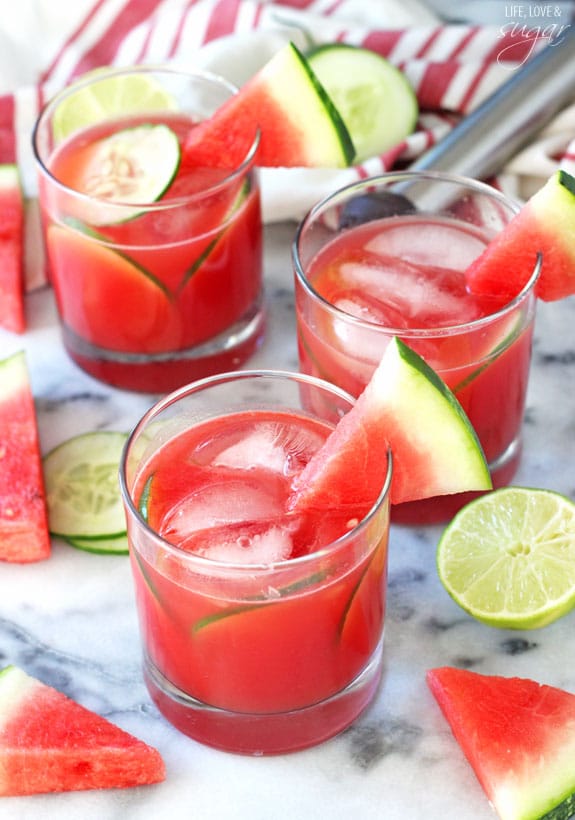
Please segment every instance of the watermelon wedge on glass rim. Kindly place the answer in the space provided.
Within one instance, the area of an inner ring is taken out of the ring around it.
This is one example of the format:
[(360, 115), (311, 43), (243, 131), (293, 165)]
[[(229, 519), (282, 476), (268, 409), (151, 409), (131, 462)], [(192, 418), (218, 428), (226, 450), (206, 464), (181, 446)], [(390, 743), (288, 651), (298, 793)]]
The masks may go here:
[(364, 505), (369, 509), (377, 493), (383, 455), (391, 449), (393, 461), (393, 476), (390, 496), (392, 504), (470, 490), (489, 490), (492, 485), (486, 459), (475, 432), (455, 396), (422, 358), (397, 337), (393, 337), (369, 383), (352, 408), (341, 420), (325, 442), (294, 481), (290, 505), (291, 511), (319, 508), (331, 509), (348, 505)]
[(347, 167), (355, 156), (355, 149), (347, 127), (337, 109), (305, 58), (291, 41), (276, 53), (269, 61), (209, 118), (193, 128), (182, 149), (182, 165), (200, 165), (233, 168), (243, 161), (259, 128), (261, 135), (256, 161), (257, 165), (267, 167)]
[(504, 297), (508, 301), (514, 299), (529, 279), (538, 254), (542, 255), (541, 272), (536, 287), (537, 296), (544, 301), (554, 301), (562, 299), (575, 293), (575, 178), (563, 170), (559, 170), (529, 199), (514, 218), (491, 241), (484, 251), (471, 265), (465, 273), (469, 290), (476, 295)]
[(79, 790), (132, 787), (156, 783), (165, 779), (165, 767), (159, 752), (100, 716), (82, 706), (55, 689), (12, 665), (0, 670), (0, 796), (10, 796)]
[(566, 820), (575, 813), (575, 694), (525, 678), (486, 675), (451, 667), (442, 667), (427, 671), (427, 682), (461, 748), (474, 771), (488, 798), (502, 820)]

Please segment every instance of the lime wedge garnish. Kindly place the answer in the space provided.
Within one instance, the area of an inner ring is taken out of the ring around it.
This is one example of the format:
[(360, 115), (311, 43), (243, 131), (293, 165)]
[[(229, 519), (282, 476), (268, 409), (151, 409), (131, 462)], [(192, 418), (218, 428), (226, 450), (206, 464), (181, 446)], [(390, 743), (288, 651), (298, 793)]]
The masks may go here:
[(174, 98), (155, 78), (143, 73), (132, 73), (98, 77), (101, 70), (96, 69), (78, 79), (74, 85), (78, 85), (78, 90), (72, 93), (62, 94), (62, 100), (55, 109), (53, 120), (53, 129), (54, 139), (58, 142), (78, 130), (106, 119), (138, 113), (147, 113), (155, 111), (175, 110), (177, 106)]
[(437, 564), (440, 580), (453, 599), (465, 610), (481, 622), (500, 628), (532, 629), (545, 626), (570, 611), (575, 605), (575, 503), (559, 493), (542, 489), (506, 487), (479, 497), (460, 510), (442, 534), (437, 551)]

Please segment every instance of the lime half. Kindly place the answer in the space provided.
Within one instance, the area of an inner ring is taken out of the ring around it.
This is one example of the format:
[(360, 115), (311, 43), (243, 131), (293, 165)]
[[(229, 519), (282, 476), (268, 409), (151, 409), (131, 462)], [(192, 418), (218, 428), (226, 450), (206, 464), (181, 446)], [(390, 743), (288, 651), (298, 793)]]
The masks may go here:
[(515, 487), (506, 487), (479, 497), (460, 510), (442, 534), (437, 551), (437, 563), (440, 580), (453, 599), (465, 610), (481, 622), (500, 628), (535, 629), (551, 623), (575, 607), (575, 503), (559, 493), (547, 490)]
[(78, 86), (77, 91), (67, 92), (55, 109), (53, 120), (53, 132), (56, 142), (60, 141), (77, 130), (113, 117), (133, 114), (176, 109), (176, 100), (155, 78), (143, 73), (132, 73), (98, 77), (102, 70), (96, 69), (78, 79), (71, 88)]

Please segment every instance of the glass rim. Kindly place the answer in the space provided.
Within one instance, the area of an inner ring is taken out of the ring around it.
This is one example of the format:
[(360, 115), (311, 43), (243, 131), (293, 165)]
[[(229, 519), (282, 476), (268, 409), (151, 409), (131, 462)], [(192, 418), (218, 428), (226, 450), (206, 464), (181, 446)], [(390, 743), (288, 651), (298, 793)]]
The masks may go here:
[(463, 185), (487, 196), (510, 208), (516, 216), (520, 209), (520, 204), (486, 183), (457, 174), (440, 171), (407, 171), (391, 171), (351, 182), (324, 196), (310, 208), (299, 222), (291, 247), (291, 254), (296, 277), (308, 295), (337, 320), (362, 329), (407, 339), (420, 339), (453, 336), (474, 331), (499, 320), (515, 310), (534, 289), (540, 274), (542, 265), (542, 253), (537, 254), (530, 277), (516, 296), (504, 305), (488, 315), (464, 323), (440, 326), (436, 328), (401, 328), (369, 321), (352, 315), (332, 304), (313, 287), (304, 271), (299, 254), (299, 246), (304, 230), (315, 215), (342, 197), (356, 189), (363, 189), (367, 186), (390, 182), (394, 180), (429, 179), (435, 182), (444, 182), (456, 185)]
[[(252, 143), (241, 163), (236, 167), (229, 170), (223, 178), (193, 193), (168, 199), (145, 203), (134, 202), (126, 203), (103, 197), (95, 197), (72, 188), (54, 176), (41, 156), (38, 146), (40, 128), (45, 120), (64, 99), (86, 87), (115, 76), (134, 74), (161, 74), (199, 79), (228, 90), (231, 98), (239, 92), (239, 87), (219, 74), (202, 68), (174, 66), (167, 64), (147, 63), (121, 67), (110, 67), (89, 76), (81, 76), (59, 91), (48, 100), (38, 113), (32, 131), (31, 139), (33, 155), (38, 167), (46, 178), (61, 191), (81, 202), (100, 203), (106, 207), (112, 206), (118, 209), (119, 215), (123, 208), (131, 212), (136, 208), (144, 212), (165, 211), (216, 194), (242, 176), (255, 166), (255, 160), (261, 137), (261, 129), (257, 127)], [(170, 113), (183, 113), (176, 110)], [(103, 118), (100, 122), (105, 122), (107, 118)], [(134, 112), (134, 116), (138, 116), (138, 112)]]
[(199, 573), (213, 575), (231, 573), (238, 576), (281, 572), (315, 563), (345, 550), (348, 543), (369, 526), (379, 509), (390, 495), (393, 470), (393, 457), (391, 448), (387, 448), (387, 469), (383, 487), (369, 510), (353, 528), (320, 549), (304, 555), (268, 563), (254, 563), (248, 564), (236, 562), (218, 561), (186, 551), (166, 540), (145, 521), (135, 503), (129, 490), (126, 473), (130, 449), (147, 424), (152, 421), (165, 409), (187, 396), (220, 383), (258, 378), (283, 379), (310, 385), (331, 393), (349, 403), (350, 409), (356, 402), (355, 398), (337, 386), (319, 378), (298, 372), (269, 369), (250, 369), (239, 371), (230, 371), (206, 377), (183, 386), (164, 396), (145, 412), (129, 434), (122, 451), (119, 468), (119, 480), (121, 495), (133, 519), (162, 550), (186, 562), (188, 566), (197, 566)]

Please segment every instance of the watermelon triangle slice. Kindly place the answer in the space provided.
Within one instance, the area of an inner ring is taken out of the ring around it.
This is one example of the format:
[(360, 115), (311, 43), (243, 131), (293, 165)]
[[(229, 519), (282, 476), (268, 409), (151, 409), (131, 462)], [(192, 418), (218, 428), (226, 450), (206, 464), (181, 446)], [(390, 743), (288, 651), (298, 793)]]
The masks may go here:
[(541, 270), (536, 286), (537, 296), (545, 301), (559, 300), (575, 293), (575, 178), (563, 170), (559, 170), (534, 194), (503, 230), (492, 239), (485, 250), (465, 272), (469, 290), (477, 295), (503, 297), (508, 302), (517, 296), (533, 276), (538, 253), (542, 256)]
[(427, 683), (484, 790), (502, 820), (535, 820), (542, 817), (569, 818), (575, 811), (575, 694), (525, 678), (492, 676), (449, 667), (428, 670)]
[(259, 130), (260, 138), (256, 159), (257, 165), (268, 167), (347, 167), (356, 153), (348, 130), (336, 107), (305, 58), (293, 43), (288, 43), (275, 54), (235, 95), (230, 98), (208, 119), (193, 127), (182, 150), (182, 165), (230, 168), (235, 169), (244, 162)]
[(30, 676), (16, 666), (8, 666), (0, 672), (0, 795), (7, 796), (89, 789), (123, 788), (160, 782), (165, 779), (165, 766), (158, 751), (67, 697), (62, 693)]
[(17, 166), (13, 164), (0, 164), (0, 326), (16, 333), (23, 333), (25, 328), (23, 248), (24, 216), (24, 205), (19, 173)]
[(340, 421), (325, 442), (295, 479), (289, 504), (291, 509), (301, 511), (312, 508), (329, 509), (348, 505), (369, 510), (381, 492), (387, 472), (388, 450), (392, 453), (393, 473), (390, 498), (393, 504), (462, 491), (491, 489), (491, 481), (485, 457), (473, 428), (454, 395), (423, 359), (395, 336), (389, 343), (380, 363), (367, 386), (353, 407)]
[(25, 353), (21, 351), (0, 362), (0, 560), (25, 563), (49, 558), (51, 548), (39, 440), (34, 402), (30, 385)]

